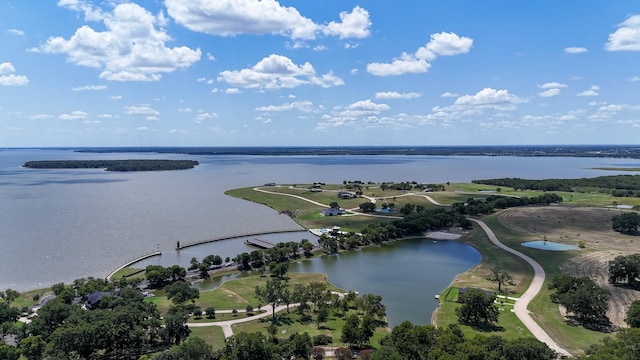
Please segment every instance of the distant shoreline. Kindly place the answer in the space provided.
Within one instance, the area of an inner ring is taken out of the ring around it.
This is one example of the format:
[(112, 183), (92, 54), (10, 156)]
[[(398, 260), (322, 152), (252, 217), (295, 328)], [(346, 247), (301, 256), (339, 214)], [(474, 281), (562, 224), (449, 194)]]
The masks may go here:
[[(265, 156), (344, 155), (364, 156), (369, 155), (411, 155), (434, 156), (511, 156), (534, 157), (580, 157), (640, 159), (640, 146), (632, 145), (598, 144), (600, 145), (504, 145), (490, 146), (486, 145), (468, 146), (340, 146), (333, 147), (319, 146), (226, 146), (178, 147), (166, 146), (144, 147), (53, 147), (48, 149), (70, 150), (85, 153), (150, 153), (200, 155), (261, 155)], [(40, 148), (28, 148), (36, 150)]]

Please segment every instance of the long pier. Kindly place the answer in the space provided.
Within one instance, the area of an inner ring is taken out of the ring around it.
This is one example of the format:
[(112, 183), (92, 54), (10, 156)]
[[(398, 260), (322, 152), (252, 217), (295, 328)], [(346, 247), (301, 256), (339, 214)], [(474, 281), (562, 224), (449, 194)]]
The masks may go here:
[(180, 243), (179, 246), (176, 246), (176, 250), (180, 250), (186, 248), (213, 242), (225, 240), (236, 239), (246, 237), (252, 237), (264, 235), (283, 233), (301, 232), (308, 231), (302, 228), (295, 230), (284, 230), (264, 232), (254, 233), (248, 233), (222, 237), (218, 238), (214, 238), (187, 243), (184, 244)]
[(264, 249), (268, 249), (272, 248), (276, 245), (275, 244), (262, 239), (256, 238), (252, 238), (254, 239), (249, 239), (245, 240), (245, 244), (250, 245)]

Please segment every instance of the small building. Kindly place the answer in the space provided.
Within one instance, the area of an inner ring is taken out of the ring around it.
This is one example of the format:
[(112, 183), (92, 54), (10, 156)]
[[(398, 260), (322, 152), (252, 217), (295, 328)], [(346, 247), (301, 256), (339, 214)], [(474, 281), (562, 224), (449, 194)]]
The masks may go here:
[(346, 214), (346, 210), (339, 208), (328, 208), (324, 210), (323, 209), (322, 214), (324, 216), (337, 216)]
[(85, 306), (89, 309), (91, 309), (97, 307), (101, 300), (106, 297), (111, 297), (113, 293), (109, 292), (95, 291), (87, 297), (87, 301), (85, 302)]
[(352, 199), (356, 197), (356, 194), (348, 191), (339, 191), (338, 193), (338, 197), (341, 199)]
[(314, 192), (320, 192), (324, 191), (320, 188), (314, 187), (309, 189), (311, 190), (309, 191)]

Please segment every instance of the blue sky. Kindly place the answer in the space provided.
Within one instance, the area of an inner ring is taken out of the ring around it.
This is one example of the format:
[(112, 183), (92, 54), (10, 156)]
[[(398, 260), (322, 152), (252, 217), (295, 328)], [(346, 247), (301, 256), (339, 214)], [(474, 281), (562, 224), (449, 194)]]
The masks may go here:
[(61, 1), (7, 0), (0, 2), (0, 147), (79, 146), (264, 146), (587, 144), (637, 144), (640, 133), (640, 2), (628, 0), (556, 0), (520, 1), (504, 0), (376, 1), (326, 0), (321, 1), (229, 0)]

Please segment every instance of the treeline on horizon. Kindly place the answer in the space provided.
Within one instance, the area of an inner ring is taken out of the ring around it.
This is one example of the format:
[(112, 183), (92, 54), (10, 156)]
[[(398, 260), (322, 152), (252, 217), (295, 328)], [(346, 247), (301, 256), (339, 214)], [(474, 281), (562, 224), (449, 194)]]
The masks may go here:
[(190, 160), (173, 160), (151, 159), (130, 159), (128, 160), (58, 160), (32, 161), (26, 162), (23, 166), (27, 168), (40, 169), (104, 169), (108, 171), (128, 172), (133, 171), (149, 171), (180, 170), (191, 169), (200, 164), (196, 161)]
[(506, 178), (479, 180), (472, 180), (472, 182), (478, 184), (493, 185), (503, 187), (510, 187), (516, 190), (562, 191), (567, 192), (584, 192), (595, 191), (610, 194), (615, 197), (640, 197), (640, 175), (614, 175), (610, 176), (603, 176), (592, 178), (568, 179), (549, 179), (535, 180), (516, 178)]
[(312, 146), (240, 146), (200, 147), (103, 147), (75, 149), (77, 152), (96, 153), (126, 153), (135, 152), (183, 154), (196, 155), (255, 155), (278, 156), (321, 155), (423, 155), (446, 156), (529, 156), (552, 157), (590, 157), (623, 158), (640, 158), (640, 147), (628, 145), (525, 145), (518, 146), (506, 145), (482, 146), (342, 146), (334, 147)]

